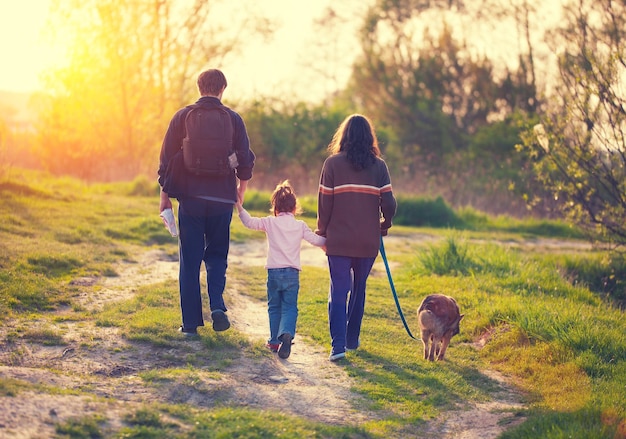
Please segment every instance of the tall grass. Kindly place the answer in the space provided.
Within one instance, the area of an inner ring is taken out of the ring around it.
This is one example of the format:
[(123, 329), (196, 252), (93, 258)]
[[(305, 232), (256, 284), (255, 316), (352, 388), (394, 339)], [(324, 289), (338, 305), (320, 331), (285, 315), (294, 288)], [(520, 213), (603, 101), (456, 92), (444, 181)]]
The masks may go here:
[(461, 244), (454, 237), (448, 237), (445, 241), (443, 245), (430, 245), (428, 251), (421, 252), (419, 256), (419, 261), (425, 272), (432, 273), (438, 275), (466, 275), (476, 270), (478, 266), (468, 255), (467, 246)]
[(617, 306), (623, 309), (626, 308), (626, 278), (623, 273), (626, 273), (626, 258), (624, 254), (618, 253), (601, 253), (591, 256), (587, 255), (583, 257), (575, 255), (564, 257), (558, 262), (562, 268), (564, 276), (573, 284), (580, 284), (588, 288), (595, 293), (612, 301)]

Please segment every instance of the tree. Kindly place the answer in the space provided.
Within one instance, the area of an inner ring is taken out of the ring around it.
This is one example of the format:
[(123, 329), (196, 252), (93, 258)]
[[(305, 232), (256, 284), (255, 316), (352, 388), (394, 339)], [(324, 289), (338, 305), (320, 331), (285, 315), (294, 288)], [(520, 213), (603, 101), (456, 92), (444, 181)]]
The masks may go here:
[(216, 66), (235, 50), (242, 38), (262, 30), (249, 14), (234, 14), (242, 19), (225, 21), (216, 18), (225, 2), (199, 0), (191, 1), (151, 0), (57, 0), (52, 3), (51, 34), (68, 41), (68, 64), (52, 71), (47, 75), (48, 97), (41, 109), (39, 131), (42, 136), (38, 153), (43, 164), (56, 173), (69, 173), (86, 179), (109, 180), (134, 177), (139, 174), (154, 175), (157, 165), (159, 147), (169, 119), (174, 111), (186, 104), (195, 96), (195, 77), (203, 68)]
[(33, 142), (35, 137), (32, 124), (28, 117), (30, 108), (34, 108), (37, 102), (34, 98), (31, 102), (22, 93), (2, 92), (0, 95), (0, 109), (0, 179), (8, 175), (13, 167), (36, 167), (36, 161), (32, 157), (32, 152)]
[(343, 107), (297, 103), (264, 100), (254, 102), (242, 109), (249, 135), (254, 141), (254, 148), (257, 158), (255, 169), (255, 184), (273, 189), (281, 180), (290, 179), (299, 193), (317, 193), (319, 173), (324, 160), (327, 156), (327, 147), (336, 129), (349, 111)]
[[(470, 17), (478, 14), (462, 2), (385, 1), (380, 0), (370, 11), (361, 33), (362, 56), (358, 59), (354, 67), (350, 94), (355, 97), (356, 103), (383, 125), (393, 127), (404, 156), (413, 158), (419, 162), (441, 162), (442, 157), (466, 149), (471, 136), (495, 119), (504, 119), (508, 114), (530, 107), (530, 101), (535, 104), (532, 59), (522, 64), (518, 73), (501, 69), (498, 73), (489, 58), (466, 40), (456, 25), (465, 15)], [(451, 12), (451, 4), (455, 4), (455, 10)]]
[[(546, 112), (541, 119), (541, 123), (526, 133), (524, 144), (532, 153), (535, 159), (534, 169), (537, 177), (559, 202), (556, 206), (563, 213), (590, 232), (602, 234), (618, 247), (626, 243), (626, 91), (626, 3), (609, 0), (576, 0), (565, 9), (564, 26), (553, 33), (551, 43), (559, 58), (559, 81)], [(540, 201), (534, 197), (531, 202)]]
[(4, 178), (8, 169), (9, 169), (10, 165), (9, 161), (7, 157), (8, 145), (9, 130), (6, 123), (3, 118), (0, 118), (0, 179)]

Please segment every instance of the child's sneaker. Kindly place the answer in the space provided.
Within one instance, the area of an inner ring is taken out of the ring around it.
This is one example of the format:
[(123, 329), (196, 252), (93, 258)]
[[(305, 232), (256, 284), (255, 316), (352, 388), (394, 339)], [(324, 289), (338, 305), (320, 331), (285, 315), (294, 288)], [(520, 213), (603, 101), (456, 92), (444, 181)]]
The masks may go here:
[(290, 356), (292, 340), (293, 338), (290, 334), (286, 333), (284, 333), (280, 338), (282, 343), (281, 344), (279, 349), (278, 352), (279, 357), (285, 359), (289, 357)]
[(280, 345), (281, 344), (276, 344), (268, 343), (267, 342), (266, 347), (273, 352), (278, 352)]

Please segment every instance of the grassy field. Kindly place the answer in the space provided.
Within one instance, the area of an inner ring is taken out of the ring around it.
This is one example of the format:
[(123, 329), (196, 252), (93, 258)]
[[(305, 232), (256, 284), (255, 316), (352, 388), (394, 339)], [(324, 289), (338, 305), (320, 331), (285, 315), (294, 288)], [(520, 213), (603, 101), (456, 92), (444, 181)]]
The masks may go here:
[[(386, 415), (358, 426), (336, 426), (231, 404), (226, 400), (207, 407), (190, 406), (172, 398), (138, 407), (129, 405), (121, 423), (112, 424), (105, 413), (82, 415), (53, 424), (57, 437), (132, 437), (136, 438), (217, 437), (328, 437), (365, 438), (402, 437), (415, 432), (452, 409), (490, 400), (497, 384), (481, 371), (497, 371), (514, 384), (524, 399), (524, 407), (512, 414), (523, 422), (513, 424), (501, 438), (626, 438), (626, 322), (623, 309), (625, 264), (623, 258), (588, 248), (572, 238), (555, 236), (555, 227), (524, 227), (517, 222), (479, 217), (480, 225), (459, 230), (397, 226), (390, 233), (395, 237), (407, 237), (388, 246), (396, 289), (410, 324), (422, 297), (438, 291), (455, 297), (464, 315), (460, 334), (454, 338), (444, 363), (429, 363), (421, 360), (421, 344), (409, 340), (398, 317), (386, 277), (380, 273), (369, 280), (361, 349), (344, 364), (357, 392), (365, 398), (369, 409)], [(115, 268), (120, 261), (136, 259), (141, 252), (158, 247), (175, 257), (177, 248), (158, 217), (158, 189), (154, 183), (143, 180), (123, 184), (87, 185), (70, 179), (54, 179), (38, 173), (18, 171), (0, 181), (0, 190), (4, 203), (0, 216), (0, 318), (3, 324), (1, 367), (28, 366), (24, 345), (64, 346), (69, 335), (59, 328), (64, 320), (93, 325), (101, 330), (119, 328), (125, 340), (148, 348), (180, 349), (176, 332), (179, 321), (177, 286), (159, 282), (141, 287), (138, 295), (109, 304), (97, 313), (85, 311), (78, 296), (98, 287), (76, 283), (71, 280), (118, 276)], [(184, 362), (167, 362), (136, 374), (143, 384), (157, 389), (166, 382), (174, 382), (207, 394), (206, 374), (218, 376), (246, 350), (261, 359), (268, 354), (235, 329), (220, 338), (209, 332), (202, 342), (213, 354), (183, 350)], [(321, 346), (328, 347), (326, 307), (327, 273), (323, 268), (307, 267), (301, 278), (299, 329)], [(0, 373), (0, 398), (5, 401), (70, 391), (62, 386), (43, 385)], [(250, 286), (248, 295), (263, 300), (265, 270), (251, 267), (228, 275)], [(264, 238), (261, 234), (244, 229), (236, 219), (232, 227), (233, 242)], [(70, 390), (75, 397), (94, 396), (93, 386)], [(38, 364), (54, 373), (63, 374), (56, 364)], [(86, 348), (117, 350), (98, 346), (97, 335)], [(432, 242), (415, 239), (416, 235), (433, 236)], [(313, 227), (315, 219), (305, 217)]]

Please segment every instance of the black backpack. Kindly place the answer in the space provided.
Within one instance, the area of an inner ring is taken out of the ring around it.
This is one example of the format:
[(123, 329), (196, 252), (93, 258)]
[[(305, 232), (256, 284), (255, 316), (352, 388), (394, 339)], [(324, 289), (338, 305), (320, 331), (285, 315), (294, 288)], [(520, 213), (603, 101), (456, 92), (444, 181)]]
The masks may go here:
[(196, 175), (223, 176), (231, 174), (238, 163), (233, 148), (233, 128), (231, 116), (225, 106), (208, 107), (197, 105), (193, 105), (186, 115), (185, 122), (186, 136), (183, 140), (182, 148), (185, 168)]

